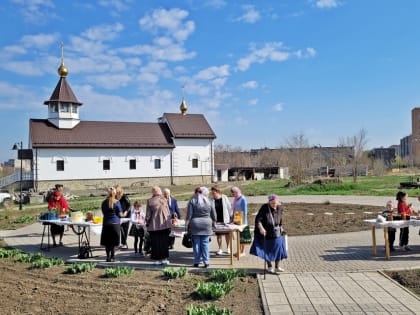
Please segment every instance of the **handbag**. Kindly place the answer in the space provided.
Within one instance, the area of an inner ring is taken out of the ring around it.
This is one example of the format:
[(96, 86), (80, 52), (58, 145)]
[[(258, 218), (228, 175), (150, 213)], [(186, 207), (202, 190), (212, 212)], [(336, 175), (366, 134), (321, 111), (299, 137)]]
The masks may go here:
[(193, 247), (191, 234), (189, 232), (185, 232), (183, 236), (182, 243), (183, 246), (187, 248), (191, 248)]
[(83, 242), (82, 246), (81, 246), (78, 254), (78, 258), (81, 259), (88, 259), (89, 257), (93, 257), (92, 251), (90, 246), (85, 242)]
[(277, 238), (281, 236), (282, 236), (282, 226), (277, 222), (275, 222), (274, 218), (271, 212), (271, 210), (269, 210), (269, 213), (274, 226), (273, 232), (270, 234), (271, 238)]

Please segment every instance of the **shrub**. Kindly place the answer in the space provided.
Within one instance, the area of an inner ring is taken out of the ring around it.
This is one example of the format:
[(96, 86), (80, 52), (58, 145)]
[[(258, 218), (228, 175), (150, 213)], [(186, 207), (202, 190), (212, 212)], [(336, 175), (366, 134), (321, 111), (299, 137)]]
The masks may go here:
[(38, 216), (32, 216), (24, 215), (22, 216), (17, 218), (11, 223), (16, 224), (22, 224), (34, 222), (38, 219)]
[(230, 292), (233, 287), (232, 283), (233, 282), (229, 281), (224, 283), (212, 282), (207, 282), (209, 283), (202, 282), (198, 283), (197, 287), (196, 288), (196, 292), (199, 296), (200, 298), (207, 299), (217, 299), (225, 295)]
[(243, 270), (235, 269), (219, 269), (212, 272), (211, 271), (211, 276), (213, 280), (219, 282), (223, 282), (230, 281), (237, 277), (243, 277), (247, 276), (247, 271)]
[(111, 267), (105, 269), (105, 277), (110, 278), (116, 278), (123, 275), (128, 275), (132, 274), (133, 270), (133, 268), (129, 267)]
[(214, 305), (199, 306), (191, 305), (187, 308), (187, 315), (230, 315), (233, 313), (229, 310), (224, 308), (221, 309)]
[(26, 263), (31, 263), (35, 261), (40, 259), (45, 258), (45, 256), (39, 253), (30, 254), (26, 253), (21, 253), (17, 255), (16, 256), (16, 261)]
[(20, 250), (16, 249), (12, 249), (0, 248), (0, 258), (5, 258), (14, 257), (22, 253)]
[(60, 258), (52, 257), (54, 258), (48, 258), (42, 257), (32, 262), (32, 268), (36, 268), (40, 269), (49, 268), (56, 265), (63, 265), (64, 263), (64, 261)]
[(162, 270), (163, 275), (170, 279), (175, 279), (184, 277), (187, 273), (187, 269), (184, 267), (180, 268), (166, 268)]
[(96, 266), (96, 263), (91, 262), (87, 263), (74, 263), (66, 267), (65, 273), (70, 274), (75, 274), (79, 273), (88, 272), (92, 271)]

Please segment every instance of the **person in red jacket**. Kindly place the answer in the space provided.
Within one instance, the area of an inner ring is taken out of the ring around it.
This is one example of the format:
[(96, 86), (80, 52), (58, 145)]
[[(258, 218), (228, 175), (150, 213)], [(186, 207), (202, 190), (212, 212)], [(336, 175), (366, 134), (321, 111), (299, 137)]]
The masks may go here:
[[(55, 191), (53, 196), (51, 196), (48, 205), (48, 209), (51, 210), (58, 210), (59, 212), (59, 217), (63, 217), (69, 210), (69, 208), (68, 204), (66, 200), (62, 195), (60, 191), (56, 190), (58, 191)], [(62, 240), (64, 233), (64, 226), (55, 224), (51, 224), (51, 233), (54, 247), (57, 246), (55, 236), (59, 234), (59, 245), (61, 246), (63, 245)]]
[[(407, 193), (402, 191), (399, 191), (396, 196), (396, 200), (398, 201), (398, 207), (397, 205), (398, 213), (402, 215), (402, 219), (406, 218), (413, 213), (417, 213), (416, 212), (412, 210), (412, 204), (407, 204)], [(408, 247), (409, 235), (409, 227), (405, 227), (400, 229), (400, 237), (399, 244), (402, 249), (407, 251), (412, 250)]]

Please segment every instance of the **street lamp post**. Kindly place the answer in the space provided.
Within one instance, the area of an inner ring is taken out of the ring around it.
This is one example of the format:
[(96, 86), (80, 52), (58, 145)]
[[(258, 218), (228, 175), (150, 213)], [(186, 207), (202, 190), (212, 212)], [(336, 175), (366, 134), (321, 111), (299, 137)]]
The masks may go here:
[[(19, 206), (19, 210), (22, 210), (22, 202), (23, 204), (22, 191), (23, 171), (22, 156), (20, 156), (20, 195)], [(23, 149), (23, 145), (22, 141), (19, 143), (15, 143), (12, 149), (13, 150), (17, 150), (18, 152), (18, 159), (19, 157), (19, 150), (21, 150)]]

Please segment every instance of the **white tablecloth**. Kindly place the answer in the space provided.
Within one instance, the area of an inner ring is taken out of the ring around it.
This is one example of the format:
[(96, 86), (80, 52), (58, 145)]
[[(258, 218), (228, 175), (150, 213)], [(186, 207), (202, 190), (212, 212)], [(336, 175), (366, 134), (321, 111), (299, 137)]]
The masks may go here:
[(380, 222), (376, 219), (367, 219), (363, 221), (378, 228), (390, 227), (397, 228), (401, 228), (411, 226), (420, 226), (420, 220), (413, 219), (407, 220), (400, 220), (388, 221)]

